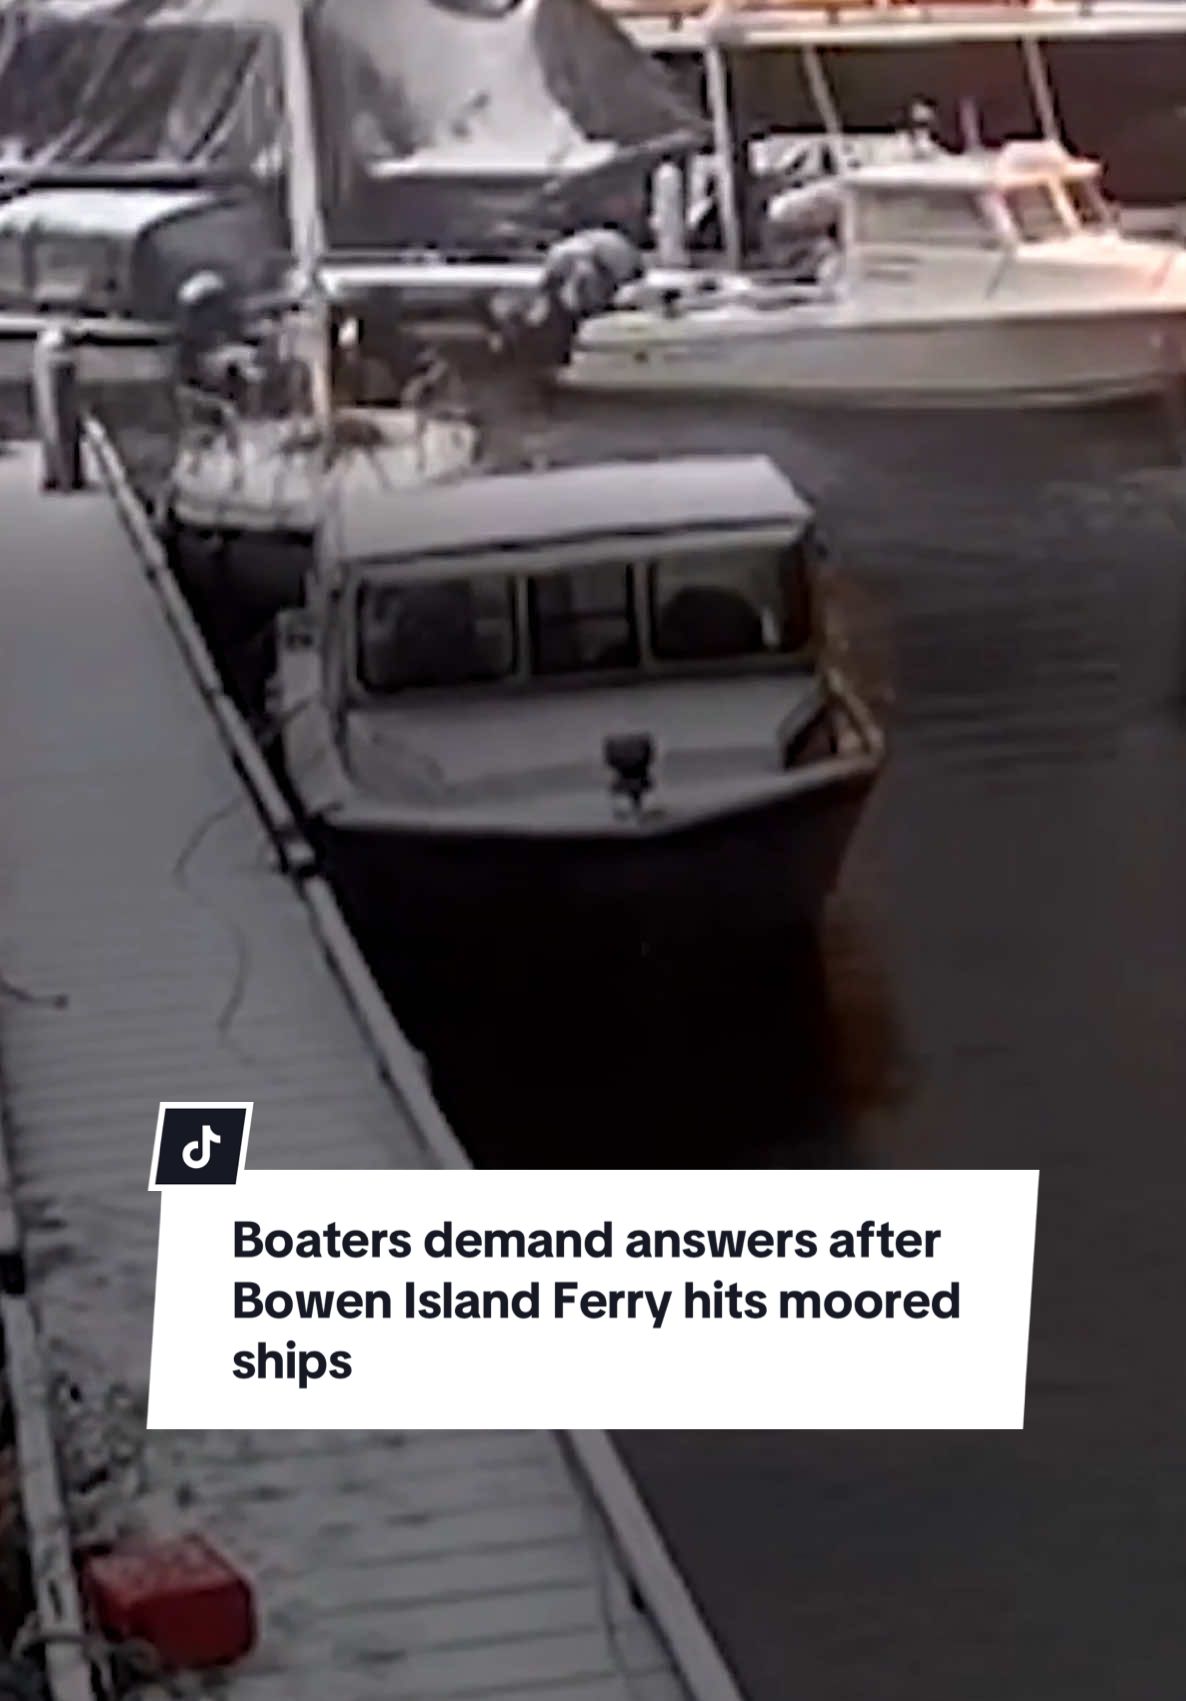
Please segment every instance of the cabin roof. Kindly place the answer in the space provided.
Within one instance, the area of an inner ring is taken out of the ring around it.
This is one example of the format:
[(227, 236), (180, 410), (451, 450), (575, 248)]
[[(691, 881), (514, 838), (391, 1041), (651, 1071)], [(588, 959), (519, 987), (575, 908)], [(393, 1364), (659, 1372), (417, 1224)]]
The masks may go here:
[(722, 456), (622, 462), (469, 478), (456, 482), (353, 499), (337, 508), (335, 544), (341, 561), (374, 564), (502, 550), (513, 551), (683, 533), (770, 529), (800, 532), (812, 513), (783, 474), (767, 458)]
[(54, 234), (87, 235), (133, 238), (165, 220), (214, 205), (218, 198), (205, 191), (166, 191), (144, 188), (101, 188), (75, 187), (29, 190), (0, 205), (0, 234), (23, 234), (34, 226)]
[(998, 149), (973, 150), (956, 153), (941, 150), (861, 165), (850, 171), (850, 180), (855, 189), (980, 192), (1024, 187), (1035, 183), (1093, 178), (1100, 172), (1097, 162), (1071, 155), (1056, 143), (1013, 141)]

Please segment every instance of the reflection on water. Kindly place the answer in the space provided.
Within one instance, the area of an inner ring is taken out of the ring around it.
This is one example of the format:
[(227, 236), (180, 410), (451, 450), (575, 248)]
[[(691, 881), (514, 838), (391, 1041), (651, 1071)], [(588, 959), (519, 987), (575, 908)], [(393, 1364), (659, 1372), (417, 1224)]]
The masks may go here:
[[(706, 942), (694, 958), (644, 955), (593, 964), (529, 947), (522, 962), (475, 965), (461, 955), (409, 981), (406, 962), (395, 962), (383, 975), (414, 1039), (427, 1054), (441, 1105), (480, 1163), (505, 1166), (753, 1166), (842, 1162), (854, 1112), (894, 1103), (905, 1077), (888, 989), (859, 931), (838, 918), (829, 924), (827, 945), (774, 941), (760, 955)], [(835, 970), (842, 962), (845, 997), (834, 1004)]]

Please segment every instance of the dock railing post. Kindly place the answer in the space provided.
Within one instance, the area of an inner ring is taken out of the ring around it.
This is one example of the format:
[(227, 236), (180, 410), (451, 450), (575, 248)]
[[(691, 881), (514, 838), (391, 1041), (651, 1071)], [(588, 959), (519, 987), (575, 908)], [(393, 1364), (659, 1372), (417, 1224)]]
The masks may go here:
[(71, 331), (65, 325), (55, 324), (44, 329), (37, 338), (33, 361), (33, 389), (34, 411), (43, 460), (43, 488), (48, 491), (75, 492), (84, 487), (82, 452), (82, 415), (79, 389), (78, 348)]

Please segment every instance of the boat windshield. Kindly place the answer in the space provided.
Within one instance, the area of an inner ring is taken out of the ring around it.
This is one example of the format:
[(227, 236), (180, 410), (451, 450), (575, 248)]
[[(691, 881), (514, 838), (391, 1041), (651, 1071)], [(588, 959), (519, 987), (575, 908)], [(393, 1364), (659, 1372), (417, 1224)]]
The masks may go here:
[(942, 188), (934, 190), (861, 185), (856, 200), (856, 240), (869, 246), (894, 245), (965, 248), (998, 248), (1001, 240), (986, 213), (980, 197), (975, 192)]
[(654, 671), (656, 667), (787, 655), (802, 650), (812, 638), (811, 568), (820, 551), (810, 533), (790, 545), (739, 544), (716, 549), (688, 550), (636, 561), (593, 562), (560, 572), (485, 575), (430, 581), (374, 581), (361, 585), (357, 603), (357, 673), (363, 689), (381, 695), (408, 689), (488, 684), (512, 678)]
[(370, 691), (391, 692), (411, 687), (452, 686), (496, 681), (513, 674), (517, 662), (512, 580), (500, 575), (422, 583), (363, 585), (358, 602), (358, 669), (361, 682)]
[(641, 659), (630, 566), (619, 562), (584, 566), (571, 572), (536, 576), (528, 581), (528, 607), (533, 671), (541, 676), (637, 667)]
[(654, 563), (650, 575), (652, 646), (657, 660), (681, 662), (791, 653), (803, 647), (811, 636), (811, 612), (807, 576), (809, 544), (801, 542), (782, 550), (750, 546), (707, 555), (674, 556)]
[(1052, 185), (1048, 183), (1035, 183), (1009, 191), (1006, 196), (1007, 207), (1021, 240), (1026, 243), (1038, 243), (1063, 239), (1070, 234), (1070, 227)]

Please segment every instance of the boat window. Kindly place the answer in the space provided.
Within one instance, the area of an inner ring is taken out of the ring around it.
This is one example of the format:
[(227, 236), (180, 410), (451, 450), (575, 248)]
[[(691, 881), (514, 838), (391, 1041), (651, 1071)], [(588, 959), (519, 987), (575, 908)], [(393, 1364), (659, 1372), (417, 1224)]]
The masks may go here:
[(1068, 226), (1058, 202), (1049, 184), (1041, 183), (1011, 190), (1006, 197), (1007, 206), (1022, 241), (1029, 243), (1058, 240), (1068, 236)]
[(906, 244), (959, 247), (999, 247), (998, 238), (976, 194), (969, 192), (862, 188), (857, 199), (857, 236), (860, 243), (875, 245)]
[(808, 537), (783, 550), (748, 547), (671, 558), (655, 563), (651, 578), (652, 644), (656, 658), (667, 661), (716, 660), (793, 652), (803, 647), (811, 637), (811, 604), (808, 574), (814, 546)]
[(589, 565), (571, 572), (536, 577), (527, 582), (534, 673), (546, 675), (636, 667), (640, 659), (629, 566), (614, 563)]
[(1063, 185), (1069, 201), (1081, 225), (1088, 229), (1106, 229), (1112, 227), (1112, 217), (1105, 198), (1096, 180), (1092, 178), (1072, 178)]
[(375, 692), (391, 692), (412, 687), (453, 686), (498, 680), (511, 674), (515, 666), (514, 608), (511, 581), (504, 576), (403, 584), (373, 584), (362, 587), (358, 607), (358, 669), (364, 687)]

